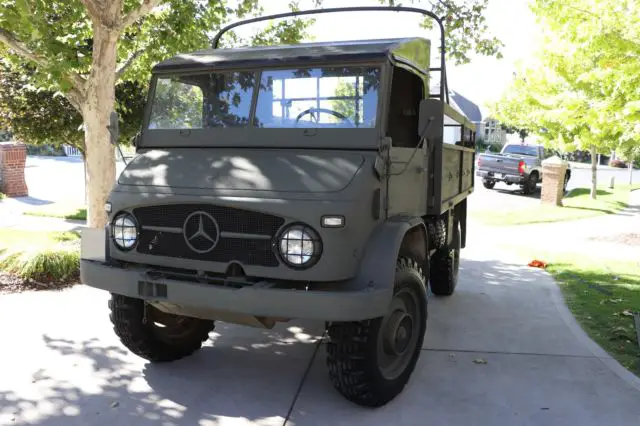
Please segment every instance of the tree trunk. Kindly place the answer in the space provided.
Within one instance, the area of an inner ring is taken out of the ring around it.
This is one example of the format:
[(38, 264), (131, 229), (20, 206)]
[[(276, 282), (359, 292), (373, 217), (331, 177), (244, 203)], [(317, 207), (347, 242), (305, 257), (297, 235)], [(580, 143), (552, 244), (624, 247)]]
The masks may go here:
[(597, 195), (597, 157), (596, 148), (593, 144), (590, 149), (591, 157), (591, 169), (592, 173), (591, 182), (591, 188), (590, 195), (592, 199), (596, 199)]
[(629, 185), (632, 185), (633, 183), (633, 167), (634, 163), (633, 158), (632, 156), (631, 159), (627, 161), (629, 161), (628, 167), (629, 169)]
[(115, 181), (115, 159), (113, 146), (110, 142), (108, 127), (111, 112), (115, 105), (115, 75), (117, 63), (116, 47), (119, 34), (114, 28), (96, 23), (94, 29), (92, 71), (87, 81), (86, 92), (86, 100), (83, 106), (83, 117), (85, 125), (86, 163), (86, 181), (88, 189), (87, 218), (87, 226), (91, 228), (102, 228), (106, 222), (106, 215), (104, 207), (108, 195)]

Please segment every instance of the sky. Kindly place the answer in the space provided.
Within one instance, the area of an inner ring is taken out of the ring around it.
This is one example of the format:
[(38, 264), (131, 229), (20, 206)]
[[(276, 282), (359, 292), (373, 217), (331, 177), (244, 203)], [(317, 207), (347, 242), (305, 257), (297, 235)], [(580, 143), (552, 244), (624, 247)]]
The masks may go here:
[[(501, 40), (504, 44), (503, 50), (504, 58), (500, 60), (490, 57), (472, 55), (471, 63), (456, 67), (452, 61), (447, 62), (449, 87), (477, 104), (481, 109), (485, 117), (487, 113), (486, 104), (498, 98), (506, 88), (513, 76), (517, 61), (526, 58), (535, 48), (540, 33), (533, 14), (528, 8), (529, 0), (489, 0), (489, 5), (485, 13), (490, 34)], [(420, 15), (411, 13), (397, 13), (375, 12), (366, 13), (350, 12), (320, 15), (315, 16), (316, 21), (310, 32), (317, 42), (328, 41), (388, 38), (420, 36), (431, 39), (434, 46), (439, 44), (439, 36), (437, 32), (429, 32), (419, 27), (421, 19)], [(267, 13), (280, 13), (288, 10), (288, 0), (268, 0), (261, 3)], [(348, 6), (380, 6), (379, 0), (348, 0)], [(346, 6), (347, 0), (324, 0), (323, 8)], [(300, 0), (301, 9), (313, 8), (311, 0)], [(414, 6), (429, 9), (427, 1)], [(263, 24), (255, 24), (251, 30), (261, 29)], [(438, 73), (433, 76), (438, 79)]]

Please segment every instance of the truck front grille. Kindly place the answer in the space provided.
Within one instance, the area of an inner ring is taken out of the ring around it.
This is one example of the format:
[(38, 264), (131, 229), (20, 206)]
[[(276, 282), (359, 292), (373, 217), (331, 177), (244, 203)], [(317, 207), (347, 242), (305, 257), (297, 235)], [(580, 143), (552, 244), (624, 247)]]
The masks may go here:
[[(284, 223), (284, 219), (273, 215), (240, 209), (206, 204), (170, 204), (135, 208), (133, 212), (140, 226), (140, 239), (136, 250), (142, 254), (206, 261), (223, 262), (238, 261), (248, 265), (271, 267), (279, 266), (279, 262), (272, 247), (272, 241), (276, 232)], [(207, 234), (188, 241), (189, 237), (197, 234), (200, 218), (204, 220), (203, 229)], [(193, 223), (185, 227), (185, 222), (191, 215)], [(209, 218), (213, 218), (217, 224), (217, 229), (211, 222)], [(211, 240), (217, 240), (213, 248)]]

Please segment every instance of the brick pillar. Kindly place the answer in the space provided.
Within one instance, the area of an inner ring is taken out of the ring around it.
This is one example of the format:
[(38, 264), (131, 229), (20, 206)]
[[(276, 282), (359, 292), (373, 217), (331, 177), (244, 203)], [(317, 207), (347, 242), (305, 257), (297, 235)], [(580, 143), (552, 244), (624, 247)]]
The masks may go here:
[(25, 179), (26, 149), (26, 145), (13, 142), (4, 142), (0, 144), (0, 191), (9, 197), (19, 197), (28, 195), (28, 190)]
[(542, 167), (543, 179), (541, 191), (541, 202), (544, 204), (549, 204), (557, 206), (563, 206), (562, 201), (564, 194), (564, 180), (567, 168), (567, 163), (558, 157), (554, 156), (542, 162)]

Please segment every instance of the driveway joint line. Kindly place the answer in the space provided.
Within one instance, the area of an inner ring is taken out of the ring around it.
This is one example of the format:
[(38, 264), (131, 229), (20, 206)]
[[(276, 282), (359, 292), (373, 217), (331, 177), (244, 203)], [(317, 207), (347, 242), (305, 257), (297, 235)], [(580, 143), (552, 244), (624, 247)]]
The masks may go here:
[(325, 330), (323, 334), (316, 343), (314, 351), (304, 372), (286, 416), (283, 423), (283, 426), (286, 426), (289, 421), (301, 392), (304, 385), (316, 358), (318, 352), (320, 348), (323, 344), (326, 338), (327, 334), (327, 330)]
[(420, 349), (426, 352), (438, 352), (461, 353), (474, 353), (485, 354), (508, 355), (533, 356), (540, 356), (562, 358), (576, 358), (583, 359), (606, 360), (611, 360), (611, 357), (600, 357), (593, 355), (560, 354), (539, 353), (533, 352), (522, 352), (500, 351), (473, 350), (457, 349), (445, 349), (425, 348)]

